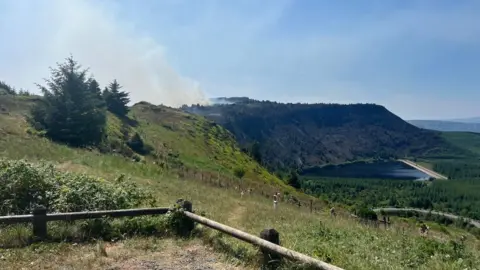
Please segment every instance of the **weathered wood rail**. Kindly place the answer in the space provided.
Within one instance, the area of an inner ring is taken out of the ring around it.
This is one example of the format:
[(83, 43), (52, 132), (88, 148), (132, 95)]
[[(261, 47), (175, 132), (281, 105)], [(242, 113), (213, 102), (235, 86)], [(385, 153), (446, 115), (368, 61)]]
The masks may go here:
[[(176, 201), (181, 203), (183, 214), (191, 220), (227, 234), (238, 239), (260, 247), (260, 249), (265, 256), (270, 256), (270, 254), (275, 254), (319, 269), (330, 270), (343, 270), (338, 267), (281, 246), (280, 245), (278, 233), (273, 229), (265, 229), (261, 234), (261, 238), (203, 217), (193, 213), (191, 203), (187, 201)], [(110, 217), (114, 218), (143, 216), (148, 215), (161, 215), (166, 214), (173, 209), (169, 208), (150, 208), (130, 209), (97, 211), (76, 212), (64, 213), (47, 213), (47, 209), (43, 207), (38, 207), (31, 214), (23, 215), (0, 216), (0, 224), (4, 224), (8, 225), (26, 223), (32, 223), (33, 227), (33, 235), (35, 239), (40, 240), (46, 239), (47, 235), (47, 222), (52, 221), (70, 221)], [(276, 239), (269, 239), (269, 234), (264, 232), (273, 232), (276, 234)]]
[(293, 260), (303, 262), (311, 266), (314, 266), (319, 269), (334, 270), (338, 270), (343, 269), (327, 263), (305, 255), (301, 253), (282, 247), (280, 245), (272, 243), (261, 238), (244, 232), (208, 219), (204, 217), (202, 217), (190, 212), (185, 212), (185, 215), (195, 221), (204, 225), (222, 232), (241, 240), (261, 247), (281, 256), (286, 257)]

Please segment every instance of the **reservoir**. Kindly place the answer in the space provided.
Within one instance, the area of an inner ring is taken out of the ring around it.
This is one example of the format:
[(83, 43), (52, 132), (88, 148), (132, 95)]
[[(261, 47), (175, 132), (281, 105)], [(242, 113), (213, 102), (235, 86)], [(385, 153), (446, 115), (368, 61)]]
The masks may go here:
[(320, 167), (314, 167), (302, 170), (301, 176), (320, 177), (329, 177), (352, 178), (373, 178), (388, 179), (411, 180), (428, 180), (430, 176), (401, 162), (395, 161), (377, 161), (373, 162), (355, 162), (337, 165), (328, 165)]

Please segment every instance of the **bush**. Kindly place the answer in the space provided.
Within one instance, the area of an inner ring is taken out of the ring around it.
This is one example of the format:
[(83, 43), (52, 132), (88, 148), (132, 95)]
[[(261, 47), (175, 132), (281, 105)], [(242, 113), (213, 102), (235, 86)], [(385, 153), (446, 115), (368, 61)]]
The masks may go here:
[(143, 138), (142, 140), (141, 136), (137, 133), (136, 132), (132, 138), (128, 140), (127, 145), (135, 152), (142, 155), (146, 155), (153, 151), (153, 147), (149, 145), (144, 143)]
[(107, 210), (137, 207), (147, 203), (151, 204), (155, 202), (152, 196), (138, 187), (133, 183), (125, 179), (123, 175), (111, 182), (82, 174), (66, 173), (57, 171), (52, 164), (32, 164), (22, 160), (12, 161), (0, 159), (0, 215), (30, 213), (36, 206), (41, 205), (46, 206), (49, 212), (61, 212)]
[[(138, 188), (134, 183), (129, 181), (122, 175), (111, 182), (98, 178), (91, 177), (83, 174), (65, 173), (57, 171), (52, 164), (32, 164), (23, 160), (15, 161), (0, 159), (0, 215), (17, 214), (25, 214), (30, 212), (37, 206), (42, 205), (48, 208), (48, 212), (63, 212), (109, 210), (139, 207), (145, 204), (153, 205), (155, 201), (150, 194)], [(173, 234), (181, 236), (189, 236), (194, 227), (194, 223), (182, 214), (181, 207), (177, 204), (167, 215), (159, 216), (151, 216), (129, 217), (115, 219), (109, 218), (90, 219), (71, 222), (53, 222), (49, 227), (49, 239), (56, 241), (82, 241), (96, 239), (101, 239), (108, 241), (122, 238), (133, 235), (166, 235)], [(30, 233), (24, 233), (20, 237), (8, 238), (12, 233), (25, 227), (18, 225), (4, 226), (0, 232), (0, 247), (9, 246), (16, 246), (20, 247), (31, 242)]]
[(234, 169), (234, 174), (236, 177), (240, 179), (244, 177), (245, 173), (246, 173), (244, 168), (238, 167)]
[(359, 209), (357, 211), (357, 216), (358, 216), (365, 219), (372, 220), (377, 220), (378, 218), (376, 212), (366, 207), (359, 207)]

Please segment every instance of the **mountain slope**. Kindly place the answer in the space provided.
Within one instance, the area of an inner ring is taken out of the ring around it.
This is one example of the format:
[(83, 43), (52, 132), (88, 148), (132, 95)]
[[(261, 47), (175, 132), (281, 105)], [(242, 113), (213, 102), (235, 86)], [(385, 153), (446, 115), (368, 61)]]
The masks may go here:
[(453, 145), (463, 149), (466, 151), (472, 152), (474, 154), (480, 157), (480, 133), (466, 132), (445, 132), (441, 134), (443, 138)]
[(257, 140), (260, 144), (264, 164), (273, 169), (286, 169), (295, 166), (313, 166), (328, 163), (339, 163), (364, 158), (418, 156), (436, 156), (448, 153), (463, 154), (463, 151), (449, 144), (436, 132), (420, 129), (408, 123), (381, 106), (372, 104), (356, 104), (350, 105), (328, 104), (285, 104), (273, 102), (263, 102), (251, 100), (244, 100), (234, 104), (184, 107), (183, 109), (198, 114), (204, 115), (222, 125), (233, 133), (241, 145), (245, 147)]
[[(279, 179), (269, 173), (252, 159), (240, 150), (235, 141), (233, 135), (220, 126), (200, 116), (193, 115), (174, 109), (162, 106), (156, 106), (143, 102), (131, 107), (129, 118), (123, 120), (109, 113), (107, 120), (107, 141), (100, 151), (113, 155), (122, 155), (141, 162), (155, 162), (161, 170), (177, 171), (180, 173), (203, 172), (217, 178), (220, 176), (232, 178), (238, 178), (259, 183), (267, 183), (288, 188)], [(66, 146), (54, 143), (45, 138), (39, 137), (27, 123), (25, 117), (28, 113), (30, 106), (41, 98), (37, 97), (1, 95), (0, 100), (0, 153), (5, 157), (16, 159), (22, 158), (35, 159), (39, 156), (55, 161), (74, 160), (77, 153)], [(147, 145), (152, 148), (149, 154), (142, 156), (136, 154), (126, 145), (126, 141), (133, 137), (135, 133), (139, 134)], [(238, 171), (242, 172), (240, 176)]]
[(473, 122), (469, 123), (465, 122), (445, 121), (435, 120), (409, 120), (408, 122), (420, 128), (441, 131), (447, 131), (470, 132), (475, 132), (480, 133), (480, 123)]

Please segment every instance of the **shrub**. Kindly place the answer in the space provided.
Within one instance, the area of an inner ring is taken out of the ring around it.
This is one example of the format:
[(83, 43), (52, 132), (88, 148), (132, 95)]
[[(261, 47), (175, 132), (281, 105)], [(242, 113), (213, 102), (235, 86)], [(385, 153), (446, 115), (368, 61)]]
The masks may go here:
[(154, 199), (150, 194), (139, 188), (134, 183), (127, 180), (124, 175), (111, 182), (100, 178), (91, 177), (84, 174), (65, 173), (57, 171), (52, 164), (32, 164), (22, 160), (12, 161), (0, 159), (0, 200), (1, 204), (0, 215), (15, 214), (23, 214), (31, 212), (36, 206), (41, 205), (46, 206), (49, 212), (61, 212), (107, 210), (137, 207), (145, 203), (154, 204)]
[(127, 145), (135, 152), (142, 155), (146, 155), (153, 151), (153, 147), (149, 145), (144, 143), (143, 139), (141, 137), (138, 133), (135, 133), (133, 137), (128, 140)]
[(245, 174), (246, 173), (244, 168), (238, 167), (234, 169), (234, 174), (237, 178), (242, 179)]
[(358, 208), (357, 212), (357, 216), (358, 216), (365, 219), (372, 220), (377, 220), (378, 218), (376, 212), (364, 206), (362, 206)]

